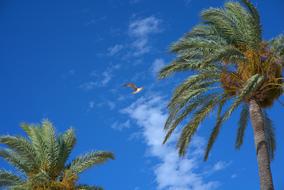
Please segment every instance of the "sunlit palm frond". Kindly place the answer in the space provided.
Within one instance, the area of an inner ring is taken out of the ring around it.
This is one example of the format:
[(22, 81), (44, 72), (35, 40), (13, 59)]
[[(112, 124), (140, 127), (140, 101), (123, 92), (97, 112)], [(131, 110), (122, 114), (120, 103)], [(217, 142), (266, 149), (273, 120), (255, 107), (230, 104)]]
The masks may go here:
[(110, 152), (98, 151), (96, 152), (92, 152), (85, 155), (81, 156), (77, 158), (73, 161), (71, 162), (70, 167), (69, 169), (77, 174), (78, 174), (91, 167), (97, 164), (100, 164), (105, 162), (110, 159), (114, 159), (114, 155)]

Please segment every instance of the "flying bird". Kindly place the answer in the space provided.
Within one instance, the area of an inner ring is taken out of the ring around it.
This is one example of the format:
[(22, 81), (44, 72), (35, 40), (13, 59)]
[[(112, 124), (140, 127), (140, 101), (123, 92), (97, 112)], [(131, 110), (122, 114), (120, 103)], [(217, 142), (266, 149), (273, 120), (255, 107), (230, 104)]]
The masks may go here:
[(127, 83), (123, 86), (128, 87), (129, 87), (133, 89), (133, 90), (132, 94), (136, 94), (140, 92), (142, 89), (143, 91), (143, 87), (138, 87), (133, 83)]

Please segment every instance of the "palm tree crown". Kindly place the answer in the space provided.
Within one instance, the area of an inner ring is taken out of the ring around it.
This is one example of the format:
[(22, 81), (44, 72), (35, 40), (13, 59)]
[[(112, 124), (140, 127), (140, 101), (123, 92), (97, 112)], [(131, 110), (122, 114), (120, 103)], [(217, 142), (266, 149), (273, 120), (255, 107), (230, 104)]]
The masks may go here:
[[(243, 136), (247, 123), (249, 115), (248, 102), (254, 98), (262, 109), (271, 106), (283, 93), (283, 81), (282, 74), (284, 63), (284, 36), (281, 35), (269, 41), (263, 40), (259, 15), (255, 7), (247, 0), (242, 0), (243, 6), (237, 2), (230, 2), (226, 3), (224, 8), (210, 8), (202, 12), (202, 16), (203, 22), (195, 27), (177, 42), (172, 45), (171, 51), (177, 54), (177, 58), (172, 63), (165, 67), (160, 72), (160, 78), (164, 78), (169, 76), (174, 73), (184, 71), (190, 71), (191, 75), (181, 84), (177, 87), (172, 97), (168, 106), (170, 113), (165, 125), (167, 132), (164, 142), (166, 142), (178, 125), (193, 113), (189, 122), (184, 126), (177, 145), (180, 155), (184, 155), (191, 139), (201, 122), (212, 112), (217, 108), (217, 121), (210, 136), (205, 153), (205, 161), (208, 157), (208, 155), (224, 121), (228, 119), (234, 110), (242, 105), (242, 108), (236, 143), (236, 147), (239, 148), (243, 141)], [(275, 147), (274, 131), (267, 114), (264, 114), (267, 140), (270, 155), (272, 158)]]
[(114, 158), (113, 154), (110, 152), (101, 151), (91, 152), (78, 157), (71, 162), (67, 164), (67, 160), (76, 142), (75, 135), (73, 129), (70, 129), (61, 135), (56, 136), (53, 126), (49, 121), (45, 120), (41, 125), (32, 125), (24, 124), (21, 126), (28, 136), (28, 139), (23, 137), (6, 135), (7, 136), (0, 136), (0, 143), (6, 145), (8, 148), (0, 148), (0, 156), (14, 166), (22, 175), (16, 175), (4, 170), (0, 170), (0, 187), (6, 187), (17, 190), (19, 189), (44, 190), (78, 189), (85, 190), (89, 189), (98, 190), (101, 188), (84, 185), (76, 185), (80, 173), (93, 166)]

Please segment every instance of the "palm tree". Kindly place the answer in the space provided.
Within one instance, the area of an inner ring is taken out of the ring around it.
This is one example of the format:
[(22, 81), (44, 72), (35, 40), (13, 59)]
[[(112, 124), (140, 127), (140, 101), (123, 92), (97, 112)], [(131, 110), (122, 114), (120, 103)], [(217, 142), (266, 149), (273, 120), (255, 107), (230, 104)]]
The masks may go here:
[(225, 4), (224, 8), (210, 8), (202, 12), (202, 23), (196, 26), (187, 34), (171, 46), (171, 51), (177, 54), (177, 58), (170, 64), (164, 67), (160, 72), (160, 78), (164, 78), (178, 72), (189, 71), (189, 77), (176, 88), (168, 105), (169, 113), (165, 126), (167, 132), (163, 143), (165, 143), (178, 126), (186, 119), (190, 119), (184, 125), (177, 144), (177, 147), (181, 156), (185, 155), (188, 146), (200, 123), (212, 112), (216, 109), (217, 120), (209, 138), (204, 158), (206, 160), (218, 135), (222, 125), (238, 107), (242, 107), (238, 127), (235, 148), (240, 148), (243, 142), (244, 133), (249, 119), (251, 120), (252, 126), (254, 133), (254, 139), (257, 152), (257, 156), (261, 190), (273, 190), (273, 185), (270, 167), (270, 162), (274, 155), (275, 146), (274, 129), (268, 116), (265, 112), (265, 108), (272, 106), (275, 101), (283, 94), (283, 80), (282, 75), (284, 64), (284, 36), (281, 35), (269, 41), (262, 40), (262, 31), (259, 14), (254, 5), (247, 0), (242, 0), (242, 4), (235, 2), (229, 2)]
[(91, 152), (78, 157), (69, 163), (66, 163), (73, 148), (76, 142), (75, 134), (73, 129), (69, 129), (64, 133), (62, 135), (56, 136), (52, 123), (46, 120), (44, 120), (41, 125), (32, 125), (24, 124), (20, 127), (27, 133), (28, 138), (17, 136), (12, 136), (8, 135), (4, 136), (0, 136), (0, 143), (6, 146), (8, 148), (0, 148), (0, 156), (7, 161), (17, 169), (19, 175), (16, 175), (10, 172), (4, 170), (0, 170), (0, 187), (7, 187), (12, 190), (75, 190), (101, 190), (102, 188), (84, 185), (77, 185), (78, 178), (80, 173), (93, 166), (105, 162), (109, 159), (114, 159), (113, 153), (102, 151)]

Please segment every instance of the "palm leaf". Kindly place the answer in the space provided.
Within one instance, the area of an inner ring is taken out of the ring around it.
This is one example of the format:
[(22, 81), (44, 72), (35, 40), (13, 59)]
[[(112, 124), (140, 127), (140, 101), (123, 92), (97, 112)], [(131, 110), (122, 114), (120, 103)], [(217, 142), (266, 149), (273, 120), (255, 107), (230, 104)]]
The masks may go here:
[(225, 94), (224, 94), (219, 103), (217, 114), (217, 118), (216, 123), (212, 131), (209, 139), (207, 145), (205, 152), (204, 158), (205, 162), (208, 158), (210, 152), (214, 143), (215, 142), (218, 135), (221, 127), (222, 125), (223, 116), (221, 115), (223, 107), (228, 100), (229, 100), (229, 96), (228, 96)]
[(208, 101), (209, 102), (205, 104), (197, 111), (196, 112), (193, 117), (190, 121), (183, 129), (179, 139), (178, 142), (177, 146), (179, 150), (179, 155), (184, 156), (186, 152), (186, 150), (190, 142), (192, 137), (196, 131), (199, 125), (212, 110), (219, 102), (220, 100), (220, 96), (217, 97)]
[(15, 175), (10, 172), (3, 170), (0, 169), (0, 188), (3, 187), (5, 187), (17, 185), (21, 184), (23, 182), (21, 178)]
[(247, 104), (244, 104), (242, 108), (241, 115), (240, 113), (240, 118), (238, 124), (237, 136), (235, 144), (235, 146), (237, 149), (241, 149), (240, 148), (243, 143), (243, 140), (245, 132), (245, 130), (248, 124), (249, 116), (249, 109)]
[(98, 152), (92, 152), (85, 155), (79, 157), (73, 161), (72, 162), (70, 166), (70, 170), (78, 174), (91, 167), (94, 165), (103, 163), (110, 159), (114, 159), (114, 155), (110, 152), (96, 151)]
[(14, 151), (24, 160), (29, 163), (31, 168), (36, 168), (38, 165), (36, 158), (35, 160), (36, 155), (35, 151), (33, 148), (33, 147), (29, 141), (24, 138), (6, 135), (7, 136), (1, 136), (0, 139), (0, 143), (7, 145), (10, 149)]

